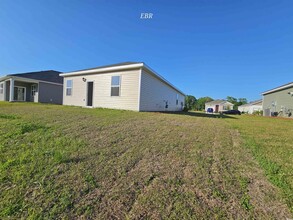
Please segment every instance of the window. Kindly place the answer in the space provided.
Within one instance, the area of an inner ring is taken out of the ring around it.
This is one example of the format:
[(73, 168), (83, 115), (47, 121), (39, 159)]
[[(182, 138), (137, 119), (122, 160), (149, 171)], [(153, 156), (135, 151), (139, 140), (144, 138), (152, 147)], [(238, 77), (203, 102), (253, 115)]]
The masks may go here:
[(72, 88), (73, 80), (67, 80), (66, 83), (66, 96), (71, 96), (72, 94)]
[(223, 110), (230, 110), (230, 106), (226, 105), (228, 106), (224, 105), (223, 106)]
[(178, 105), (179, 101), (179, 96), (180, 95), (176, 94), (176, 105)]
[(0, 86), (0, 94), (3, 94), (4, 92), (4, 83), (1, 83)]
[(111, 83), (111, 96), (120, 96), (120, 76), (112, 76)]
[(37, 93), (36, 86), (37, 85), (32, 85), (31, 88), (31, 95), (34, 96), (35, 96), (36, 91)]

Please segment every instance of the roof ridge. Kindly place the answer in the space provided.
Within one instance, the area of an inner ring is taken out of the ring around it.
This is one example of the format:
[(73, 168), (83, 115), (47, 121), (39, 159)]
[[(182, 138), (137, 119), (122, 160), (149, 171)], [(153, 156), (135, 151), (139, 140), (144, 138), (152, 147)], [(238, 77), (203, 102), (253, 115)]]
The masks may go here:
[(111, 64), (104, 65), (90, 68), (76, 70), (63, 72), (64, 73), (75, 72), (84, 71), (98, 69), (112, 67), (125, 65), (129, 65), (142, 63), (145, 64), (144, 62), (140, 62), (126, 61), (127, 62), (122, 62)]
[(151, 73), (160, 80), (168, 85), (180, 93), (184, 95), (186, 95), (166, 79), (162, 76), (152, 69), (147, 65), (143, 62), (122, 62), (124, 63), (120, 63), (104, 66), (102, 66), (94, 68), (80, 70), (76, 70), (69, 72), (64, 72), (59, 75), (64, 77), (73, 75), (90, 74), (106, 71), (122, 70), (129, 69), (136, 69), (143, 68)]
[(38, 80), (42, 81), (58, 83), (62, 84), (63, 82), (63, 77), (60, 77), (60, 74), (63, 72), (52, 70), (42, 70), (44, 71), (27, 72), (23, 73), (19, 73), (9, 74), (5, 76), (8, 77), (20, 77), (25, 78)]
[(276, 91), (280, 90), (284, 87), (288, 86), (293, 85), (293, 81), (288, 83), (287, 83), (277, 87), (275, 87), (269, 90), (267, 90), (261, 93), (264, 94), (262, 95), (266, 94)]
[(17, 73), (7, 74), (5, 75), (9, 76), (12, 75), (10, 76), (23, 74), (35, 73), (48, 72), (52, 71), (55, 72), (62, 73), (62, 72), (54, 70), (40, 70), (42, 71), (37, 71), (29, 72)]

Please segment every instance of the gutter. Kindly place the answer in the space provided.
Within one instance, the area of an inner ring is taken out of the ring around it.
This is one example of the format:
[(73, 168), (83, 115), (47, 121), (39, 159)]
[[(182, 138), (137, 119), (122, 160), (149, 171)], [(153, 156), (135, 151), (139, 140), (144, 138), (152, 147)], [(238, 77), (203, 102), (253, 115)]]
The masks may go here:
[(293, 82), (286, 84), (282, 86), (269, 90), (262, 93), (262, 95), (264, 95), (275, 92), (285, 89), (292, 87), (293, 87)]
[(117, 70), (119, 70), (134, 69), (143, 67), (144, 64), (142, 63), (138, 63), (140, 64), (134, 64), (119, 66), (111, 67), (99, 68), (88, 70), (75, 71), (71, 72), (63, 73), (59, 74), (59, 76), (71, 76), (80, 75), (89, 74), (105, 72), (109, 72)]
[(164, 78), (160, 75), (145, 64), (143, 63), (139, 63), (137, 64), (131, 64), (111, 67), (99, 68), (87, 70), (84, 70), (69, 72), (59, 74), (59, 76), (67, 77), (68, 76), (72, 76), (83, 75), (92, 74), (109, 72), (116, 71), (133, 69), (137, 69), (141, 68), (146, 70), (153, 74), (153, 75), (166, 84), (181, 94), (185, 96), (185, 94), (177, 88)]

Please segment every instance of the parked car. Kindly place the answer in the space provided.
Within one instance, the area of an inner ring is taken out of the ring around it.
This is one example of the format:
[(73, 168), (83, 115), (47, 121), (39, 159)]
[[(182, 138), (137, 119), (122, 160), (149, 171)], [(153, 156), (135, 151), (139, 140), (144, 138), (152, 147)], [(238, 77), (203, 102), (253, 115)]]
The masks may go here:
[(208, 108), (207, 111), (209, 113), (213, 113), (213, 108)]
[(240, 115), (241, 115), (241, 112), (238, 110), (228, 110), (226, 111), (221, 112), (224, 114)]

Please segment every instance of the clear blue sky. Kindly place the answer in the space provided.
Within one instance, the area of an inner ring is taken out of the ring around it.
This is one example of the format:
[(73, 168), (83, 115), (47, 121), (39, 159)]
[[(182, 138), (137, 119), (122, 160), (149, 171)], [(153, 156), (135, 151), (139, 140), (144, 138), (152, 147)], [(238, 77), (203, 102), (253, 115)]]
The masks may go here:
[[(143, 61), (187, 94), (191, 94), (197, 97), (208, 96), (215, 98), (225, 98), (226, 96), (245, 97), (250, 101), (261, 97), (261, 92), (286, 83), (293, 81), (293, 1), (271, 0), (118, 0), (12, 0), (0, 0), (0, 75), (14, 73), (52, 69), (62, 71), (68, 71), (127, 61)], [(150, 12), (154, 14), (153, 19), (147, 20), (140, 19), (141, 12)]]

